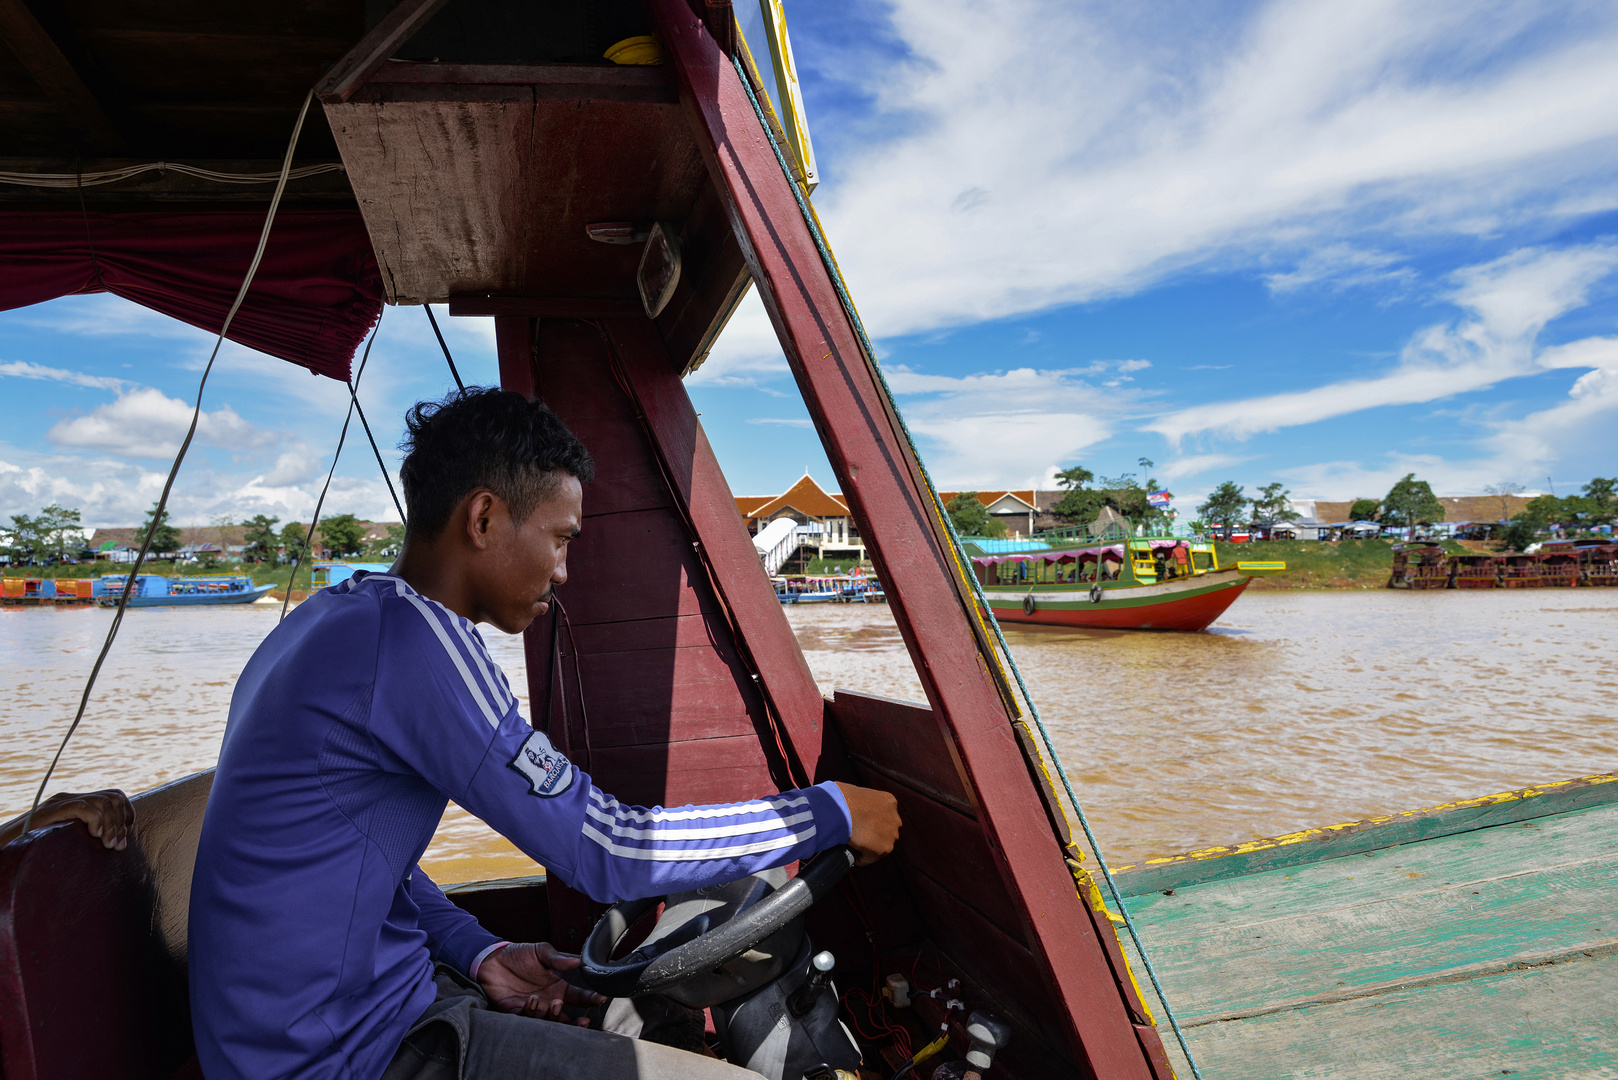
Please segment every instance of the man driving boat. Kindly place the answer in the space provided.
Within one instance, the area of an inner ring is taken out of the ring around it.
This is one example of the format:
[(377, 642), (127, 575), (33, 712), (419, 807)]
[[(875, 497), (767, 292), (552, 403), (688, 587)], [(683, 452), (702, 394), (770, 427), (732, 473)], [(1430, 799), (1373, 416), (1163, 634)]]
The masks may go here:
[(740, 1078), (755, 1075), (709, 1057), (653, 1042), (659, 1018), (629, 1002), (612, 1002), (564, 979), (581, 961), (546, 944), (501, 942), (450, 901), (418, 865), (450, 798), (484, 820), (559, 879), (605, 903), (720, 884), (846, 843), (867, 863), (893, 849), (901, 823), (891, 794), (831, 782), (735, 804), (668, 809), (625, 806), (601, 790), (519, 714), (515, 697), (475, 627), (485, 621), (512, 635), (548, 611), (555, 587), (566, 581), (566, 547), (580, 532), (583, 485), (594, 477), (590, 454), (547, 407), (510, 391), (471, 389), (410, 410), (402, 476), (409, 516), (404, 550), (387, 574), (360, 574), (303, 602), (256, 650), (235, 691), (196, 860), (190, 911), (190, 992), (199, 1060), (209, 1080), (550, 1077)]

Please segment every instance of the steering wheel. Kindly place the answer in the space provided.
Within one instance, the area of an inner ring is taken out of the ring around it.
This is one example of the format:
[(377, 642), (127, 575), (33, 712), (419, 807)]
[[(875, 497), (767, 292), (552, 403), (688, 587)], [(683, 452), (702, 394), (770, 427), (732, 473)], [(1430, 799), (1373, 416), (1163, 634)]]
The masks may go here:
[(811, 905), (826, 895), (855, 863), (856, 853), (845, 844), (821, 853), (784, 886), (717, 927), (682, 941), (677, 934), (648, 944), (616, 961), (609, 959), (628, 931), (663, 900), (661, 896), (617, 903), (608, 909), (594, 926), (582, 949), (581, 981), (592, 990), (614, 997), (637, 997), (661, 991), (687, 979), (713, 971), (750, 950), (805, 913)]

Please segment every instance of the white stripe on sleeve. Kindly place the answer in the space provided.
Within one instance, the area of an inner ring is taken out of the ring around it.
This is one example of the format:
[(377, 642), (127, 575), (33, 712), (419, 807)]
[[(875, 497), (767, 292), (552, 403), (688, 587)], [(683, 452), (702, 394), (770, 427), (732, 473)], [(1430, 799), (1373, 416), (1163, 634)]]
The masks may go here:
[(490, 694), (502, 715), (509, 710), (514, 703), (499, 680), (491, 672), (491, 668), (499, 670), (487, 657), (480, 635), (468, 634), (461, 618), (446, 609), (447, 615), (490, 690)]
[(610, 827), (611, 835), (627, 839), (648, 839), (670, 843), (775, 832), (815, 819), (813, 812), (808, 810), (785, 817), (778, 816), (737, 824), (687, 828), (631, 828), (593, 806), (586, 809), (587, 816)]
[(616, 856), (642, 861), (663, 862), (695, 862), (732, 858), (790, 848), (801, 842), (813, 839), (817, 830), (812, 826), (806, 831), (756, 843), (719, 848), (672, 849), (668, 848), (643, 848), (617, 844), (609, 837), (587, 823), (581, 831), (584, 836)]
[(793, 798), (777, 797), (725, 806), (670, 810), (658, 808), (648, 811), (631, 810), (623, 808), (617, 799), (592, 788), (590, 798), (604, 810), (614, 814), (620, 819), (637, 823), (661, 821), (676, 821), (738, 816), (748, 814), (778, 812), (791, 808), (810, 805), (807, 795)]
[(441, 623), (428, 606), (414, 591), (401, 587), (396, 587), (399, 595), (409, 601), (421, 614), (430, 626), (459, 672), (474, 700), (490, 725), (497, 728), (503, 714), (497, 714), (488, 701), (458, 650), (450, 639)]

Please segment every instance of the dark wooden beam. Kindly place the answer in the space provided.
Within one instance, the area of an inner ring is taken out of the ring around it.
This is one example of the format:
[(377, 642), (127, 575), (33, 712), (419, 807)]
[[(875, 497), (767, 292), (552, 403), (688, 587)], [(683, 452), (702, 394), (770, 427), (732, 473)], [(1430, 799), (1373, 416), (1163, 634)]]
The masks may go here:
[(401, 45), (416, 33), (442, 7), (446, 0), (401, 0), (380, 22), (363, 36), (357, 44), (332, 67), (316, 86), (316, 97), (325, 104), (336, 104), (348, 101), (359, 87), (377, 71)]
[[(96, 209), (150, 205), (218, 206), (263, 205), (274, 194), (274, 177), (282, 162), (278, 159), (185, 159), (169, 159), (173, 162), (226, 173), (270, 173), (269, 181), (252, 184), (225, 183), (172, 170), (149, 170), (112, 183), (92, 184), (86, 180), (85, 195)], [(0, 157), (0, 172), (71, 177), (79, 170), (85, 175), (151, 164), (151, 159), (110, 158)], [(336, 170), (290, 180), (282, 202), (284, 207), (355, 206), (355, 201), (345, 173)], [(46, 206), (78, 206), (79, 192), (70, 179), (65, 186), (46, 187), (0, 182), (0, 203), (11, 209), (20, 204)]]
[(553, 64), (400, 64), (388, 64), (353, 95), (353, 101), (506, 100), (514, 87), (524, 92), (520, 100), (601, 101), (677, 105), (678, 91), (667, 68), (656, 66)]
[(1013, 720), (973, 629), (976, 615), (960, 598), (960, 570), (944, 545), (934, 503), (917, 476), (913, 452), (903, 439), (825, 264), (737, 73), (685, 0), (647, 0), (680, 83), (683, 104), (713, 180), (726, 199), (732, 226), (848, 504), (887, 591), (892, 610), (947, 745), (953, 746), (976, 801), (980, 827), (1013, 902), (1031, 961), (1019, 976), (1031, 993), (1045, 994), (1060, 1017), (1077, 1072), (1103, 1080), (1167, 1080), (1158, 1067), (1155, 1030), (1139, 1036), (1088, 907), (1081, 898), (1012, 726)]
[(35, 81), (72, 126), (85, 133), (91, 150), (104, 153), (124, 149), (124, 139), (75, 68), (23, 0), (0, 0), (0, 35)]
[(640, 299), (504, 297), (450, 297), (449, 302), (451, 316), (514, 316), (556, 318), (646, 318)]
[(663, 462), (665, 475), (704, 560), (712, 570), (713, 585), (730, 612), (738, 648), (750, 657), (761, 690), (783, 727), (797, 762), (807, 773), (798, 782), (850, 778), (844, 754), (825, 729), (825, 703), (739, 513), (734, 498), (679, 375), (679, 368), (644, 312), (637, 318), (604, 321), (603, 330), (624, 367), (623, 373), (651, 444)]

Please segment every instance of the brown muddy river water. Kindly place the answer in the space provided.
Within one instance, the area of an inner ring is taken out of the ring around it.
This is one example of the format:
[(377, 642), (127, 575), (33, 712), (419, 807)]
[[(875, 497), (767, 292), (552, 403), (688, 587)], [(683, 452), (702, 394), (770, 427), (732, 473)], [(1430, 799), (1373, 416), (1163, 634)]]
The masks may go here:
[[(1010, 643), (1112, 865), (1618, 768), (1618, 589), (1426, 593), (1278, 591), (1245, 595), (1207, 634), (1165, 634), (1006, 627)], [(50, 790), (119, 786), (133, 792), (210, 766), (217, 754), (234, 679), (254, 648), (275, 623), (278, 608), (257, 605), (196, 610), (131, 610), (81, 726)], [(0, 620), (0, 820), (24, 809), (74, 709), (111, 614), (105, 610), (5, 608)], [(879, 605), (789, 607), (788, 614), (823, 691), (838, 686), (920, 701), (920, 688), (888, 609)], [(453, 806), (422, 863), (441, 883), (533, 872), (533, 863)], [(520, 641), (484, 628), (492, 652), (519, 691), (527, 685)]]

